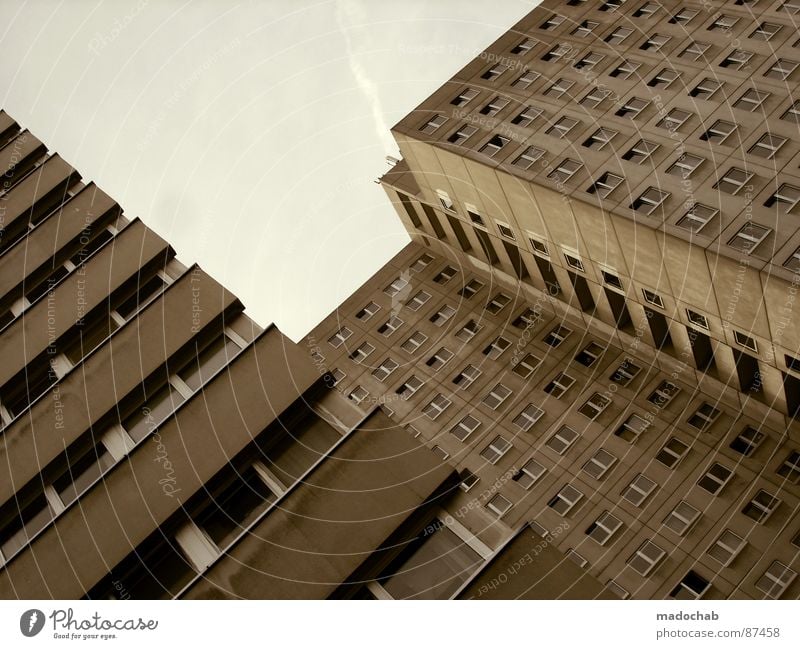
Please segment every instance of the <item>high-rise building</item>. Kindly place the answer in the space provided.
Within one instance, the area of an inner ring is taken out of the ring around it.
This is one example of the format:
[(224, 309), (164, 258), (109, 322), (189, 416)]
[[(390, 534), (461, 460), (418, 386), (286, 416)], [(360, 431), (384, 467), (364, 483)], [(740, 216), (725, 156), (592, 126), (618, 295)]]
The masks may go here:
[[(381, 180), (413, 242), (312, 332), (315, 355), (335, 377), (338, 390), (367, 410), (376, 403), (460, 472), (462, 493), (450, 501), (449, 517), (498, 555), (460, 590), (461, 596), (557, 596), (563, 592), (531, 593), (531, 583), (555, 584), (548, 570), (534, 567), (544, 546), (556, 566), (571, 563), (616, 596), (640, 598), (797, 598), (800, 593), (800, 316), (796, 313), (800, 266), (800, 160), (798, 3), (767, 0), (724, 2), (545, 0), (393, 127), (402, 158)], [(521, 530), (544, 537), (536, 551), (515, 553)]]

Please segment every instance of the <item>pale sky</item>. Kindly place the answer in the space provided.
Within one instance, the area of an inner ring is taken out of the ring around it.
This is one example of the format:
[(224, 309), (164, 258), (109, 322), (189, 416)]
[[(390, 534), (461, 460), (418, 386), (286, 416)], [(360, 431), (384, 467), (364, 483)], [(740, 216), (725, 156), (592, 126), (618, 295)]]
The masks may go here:
[(386, 196), (374, 180), (389, 168), (384, 156), (397, 153), (388, 129), (536, 4), (536, 0), (340, 0), (336, 1), (278, 0), (231, 2), (224, 0), (34, 1), (0, 0), (0, 106), (122, 205), (128, 218), (138, 217), (172, 243), (183, 263), (197, 263), (241, 298), (251, 316), (262, 325), (272, 322), (297, 341), (374, 273), (409, 241)]

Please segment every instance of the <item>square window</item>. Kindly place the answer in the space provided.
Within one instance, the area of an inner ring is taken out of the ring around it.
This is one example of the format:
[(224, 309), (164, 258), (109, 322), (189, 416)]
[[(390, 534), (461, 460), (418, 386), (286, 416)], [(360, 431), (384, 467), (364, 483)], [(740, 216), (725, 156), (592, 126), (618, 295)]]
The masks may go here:
[(502, 293), (498, 293), (489, 301), (485, 307), (485, 310), (491, 314), (496, 315), (502, 311), (511, 301), (510, 297)]
[(724, 84), (719, 80), (708, 78), (707, 77), (688, 93), (693, 97), (705, 100), (711, 99), (714, 95)]
[(668, 88), (681, 74), (670, 68), (664, 68), (652, 78), (650, 82), (648, 82), (648, 86), (653, 87)]
[(543, 156), (545, 152), (544, 150), (533, 146), (529, 146), (517, 157), (513, 160), (511, 164), (522, 169), (527, 170), (531, 168), (535, 163), (538, 160)]
[(621, 281), (619, 277), (607, 271), (603, 270), (601, 273), (603, 279), (606, 284), (615, 288), (622, 290), (623, 286)]
[(689, 452), (690, 446), (686, 444), (676, 437), (672, 437), (668, 441), (661, 449), (654, 459), (670, 469), (674, 469)]
[(413, 311), (417, 311), (425, 305), (431, 298), (431, 294), (424, 291), (420, 291), (412, 297), (406, 304), (406, 307)]
[(446, 364), (454, 357), (454, 353), (445, 347), (442, 347), (432, 356), (426, 361), (426, 365), (436, 371), (437, 371)]
[(597, 480), (601, 480), (614, 465), (617, 461), (617, 457), (604, 449), (600, 448), (583, 466), (581, 470), (591, 477)]
[(395, 391), (403, 400), (407, 400), (411, 397), (424, 386), (425, 381), (414, 375), (412, 375)]
[(541, 364), (542, 360), (533, 354), (526, 354), (512, 369), (513, 373), (523, 379), (529, 378)]
[(629, 60), (623, 60), (616, 68), (609, 73), (609, 76), (626, 80), (636, 73), (642, 64), (638, 62)]
[(695, 202), (694, 204), (678, 221), (676, 225), (694, 233), (703, 230), (701, 229), (718, 214), (719, 210)]
[(781, 25), (767, 22), (762, 22), (757, 29), (750, 34), (749, 38), (756, 40), (768, 41), (778, 33), (781, 29)]
[(795, 71), (800, 63), (792, 60), (782, 58), (778, 58), (776, 62), (772, 64), (768, 71), (763, 75), (766, 77), (778, 80), (787, 80), (791, 74)]
[(478, 325), (474, 320), (469, 320), (455, 335), (455, 337), (464, 342), (468, 342), (483, 328), (482, 325)]
[(551, 62), (558, 61), (572, 51), (572, 46), (566, 43), (556, 45), (543, 55), (540, 59), (546, 62)]
[(441, 285), (447, 284), (457, 273), (458, 271), (454, 268), (450, 266), (445, 266), (433, 279), (434, 282)]
[(635, 119), (649, 104), (649, 101), (637, 97), (633, 97), (628, 100), (617, 110), (616, 115), (622, 117), (627, 117), (631, 119)]
[(788, 455), (777, 471), (777, 474), (793, 484), (800, 484), (800, 452), (793, 450)]
[(624, 499), (636, 507), (640, 507), (644, 502), (658, 487), (657, 483), (651, 480), (642, 474), (638, 474), (625, 489), (621, 495)]
[(591, 70), (602, 61), (605, 57), (604, 55), (594, 52), (589, 52), (575, 63), (573, 67), (580, 70)]
[(798, 574), (780, 561), (773, 561), (771, 565), (760, 579), (756, 582), (755, 587), (766, 595), (769, 599), (778, 599), (792, 583)]
[(656, 124), (656, 126), (674, 132), (678, 130), (693, 114), (689, 112), (678, 108), (673, 108), (669, 113)]
[(700, 139), (711, 142), (715, 144), (721, 144), (737, 129), (737, 125), (731, 122), (720, 120), (716, 120), (712, 126), (702, 135)]
[(611, 399), (599, 393), (595, 393), (579, 408), (578, 412), (591, 420), (595, 419), (612, 403)]
[(772, 159), (788, 139), (769, 133), (764, 133), (759, 139), (748, 151), (748, 152), (760, 157), (768, 159)]
[(467, 124), (462, 124), (454, 133), (449, 136), (448, 142), (458, 145), (462, 144), (471, 138), (478, 131), (477, 127)]
[(405, 351), (411, 354), (415, 353), (419, 348), (427, 340), (427, 336), (421, 332), (417, 331), (411, 335), (408, 339), (401, 344), (401, 348)]
[(510, 50), (510, 54), (524, 54), (528, 52), (536, 46), (540, 42), (536, 40), (531, 38), (525, 38)]
[(666, 555), (666, 551), (651, 541), (647, 539), (628, 560), (627, 563), (641, 576), (646, 577), (651, 573)]
[(511, 87), (516, 87), (522, 89), (526, 89), (536, 81), (540, 76), (538, 72), (530, 71), (526, 71), (511, 83)]
[(502, 337), (498, 337), (483, 350), (484, 355), (493, 360), (498, 358), (513, 344), (508, 340)]
[(581, 260), (574, 256), (568, 254), (564, 254), (565, 260), (569, 266), (581, 272), (585, 272), (585, 269)]
[(649, 428), (650, 422), (640, 415), (633, 413), (625, 420), (615, 432), (615, 435), (632, 444), (636, 442), (639, 436)]
[(633, 33), (632, 29), (625, 27), (618, 27), (610, 34), (604, 39), (606, 43), (613, 45), (617, 45), (622, 43), (626, 39)]
[(445, 304), (434, 314), (428, 320), (438, 327), (442, 326), (456, 314), (456, 309), (449, 305)]
[(685, 535), (688, 531), (700, 517), (700, 511), (685, 501), (681, 501), (663, 522), (663, 526), (680, 536)]
[(734, 102), (733, 107), (741, 109), (750, 112), (754, 112), (759, 109), (760, 109), (763, 103), (770, 95), (770, 93), (763, 91), (759, 91), (752, 88), (747, 90)]
[(529, 431), (532, 427), (544, 414), (544, 410), (532, 404), (529, 404), (513, 419), (512, 423), (525, 432)]
[(771, 516), (781, 503), (780, 499), (764, 490), (759, 490), (753, 498), (742, 511), (743, 514), (757, 523), (762, 524)]
[(608, 144), (609, 144), (618, 133), (617, 131), (605, 128), (600, 128), (591, 135), (587, 140), (583, 142), (583, 146), (596, 150), (601, 150)]
[(584, 494), (570, 484), (566, 484), (548, 503), (549, 506), (562, 516), (566, 516), (582, 499)]
[(668, 22), (671, 24), (676, 24), (685, 25), (687, 24), (698, 15), (698, 11), (693, 9), (681, 8)]
[(714, 463), (702, 478), (697, 482), (698, 486), (714, 496), (719, 495), (726, 485), (734, 477), (734, 472), (723, 465), (718, 463)]
[(362, 321), (367, 321), (375, 315), (379, 311), (381, 307), (377, 304), (373, 302), (370, 302), (358, 312), (356, 314), (356, 318)]
[(710, 428), (720, 415), (721, 411), (707, 402), (703, 402), (696, 412), (690, 417), (687, 423), (694, 428), (695, 428), (702, 432), (706, 432)]
[(453, 383), (463, 390), (468, 388), (482, 373), (479, 369), (470, 364), (469, 364), (453, 379)]
[(613, 382), (623, 386), (623, 387), (628, 386), (641, 371), (641, 367), (637, 365), (629, 358), (625, 358), (623, 362), (616, 369), (610, 378)]
[(769, 235), (773, 231), (769, 228), (752, 222), (746, 222), (739, 230), (729, 241), (727, 245), (746, 254), (751, 254)]
[(690, 309), (686, 309), (687, 318), (689, 322), (696, 326), (700, 327), (707, 330), (709, 329), (707, 318), (701, 314), (694, 311)]
[(343, 327), (327, 340), (332, 347), (337, 348), (341, 346), (353, 333), (348, 327)]
[(512, 118), (511, 123), (522, 127), (526, 127), (530, 125), (543, 114), (543, 110), (537, 107), (531, 106), (525, 106), (523, 110), (516, 116)]
[(384, 382), (399, 366), (397, 362), (390, 358), (387, 358), (381, 362), (379, 366), (372, 371), (372, 375), (380, 382)]
[(751, 457), (766, 437), (764, 434), (752, 427), (747, 426), (731, 441), (730, 448), (746, 457)]
[(539, 28), (541, 29), (550, 31), (553, 30), (561, 24), (562, 24), (564, 20), (564, 16), (558, 14), (554, 14), (544, 22)]
[(659, 190), (651, 186), (646, 189), (644, 193), (639, 196), (629, 207), (633, 210), (644, 214), (649, 215), (656, 211), (669, 197), (670, 193)]
[(554, 377), (548, 385), (544, 387), (544, 392), (552, 396), (557, 399), (560, 399), (572, 386), (575, 382), (575, 379), (563, 372), (561, 372)]
[(484, 283), (476, 279), (471, 279), (457, 292), (466, 299), (469, 299), (475, 295), (479, 291), (484, 287)]
[(548, 135), (558, 138), (565, 138), (569, 133), (579, 122), (577, 120), (567, 117), (562, 117), (544, 132)]
[(451, 400), (441, 394), (437, 394), (423, 409), (423, 413), (431, 419), (434, 420), (438, 418), (451, 404)]
[(513, 446), (510, 442), (501, 436), (497, 436), (492, 441), (492, 442), (481, 451), (480, 455), (491, 464), (496, 464)]
[(664, 309), (664, 304), (662, 298), (657, 294), (653, 292), (646, 289), (642, 289), (643, 296), (646, 302), (662, 309)]
[(464, 492), (468, 492), (479, 482), (480, 478), (473, 473), (465, 469), (462, 480), (459, 486)]
[(672, 39), (669, 36), (660, 34), (653, 34), (652, 36), (648, 37), (640, 47), (640, 49), (648, 51), (657, 52), (667, 43)]
[(559, 428), (544, 444), (559, 455), (563, 455), (580, 436), (577, 432), (568, 426), (564, 425)]
[(745, 540), (730, 530), (726, 528), (720, 536), (706, 552), (710, 556), (724, 567), (728, 567), (747, 544)]
[(534, 327), (541, 320), (541, 316), (535, 309), (527, 308), (517, 316), (512, 323), (515, 328), (526, 329)]
[(792, 211), (800, 200), (800, 189), (784, 183), (778, 189), (764, 204), (766, 207), (778, 206), (783, 213), (788, 213)]
[(404, 324), (404, 321), (396, 316), (392, 316), (376, 330), (381, 336), (387, 337), (391, 335), (400, 327)]
[(362, 403), (369, 395), (369, 393), (366, 389), (361, 386), (357, 386), (349, 393), (348, 397), (358, 405)]
[(493, 512), (498, 516), (502, 516), (510, 510), (512, 506), (512, 502), (500, 494), (495, 494), (486, 504), (487, 509)]
[(406, 289), (410, 284), (408, 280), (404, 277), (398, 277), (388, 286), (384, 289), (384, 293), (390, 297), (394, 297)]
[(598, 22), (587, 20), (583, 20), (570, 34), (579, 38), (586, 38), (590, 36), (594, 30), (599, 26)]
[(685, 58), (693, 61), (697, 61), (702, 58), (711, 46), (710, 43), (696, 41), (692, 41), (678, 56), (681, 58)]
[(612, 538), (614, 534), (622, 528), (623, 524), (621, 520), (607, 511), (604, 511), (598, 518), (586, 531), (586, 535), (599, 544), (603, 546)]
[(493, 135), (479, 150), (479, 152), (490, 157), (494, 157), (511, 139), (497, 135)]
[(481, 423), (478, 419), (471, 415), (467, 415), (452, 427), (451, 432), (458, 440), (463, 442), (480, 427)]
[(482, 403), (493, 410), (496, 410), (514, 393), (507, 387), (499, 383), (483, 398)]
[(422, 124), (419, 130), (426, 134), (432, 134), (436, 132), (441, 126), (447, 122), (447, 118), (442, 115), (437, 114), (432, 117)]
[(728, 68), (734, 70), (740, 70), (753, 58), (753, 53), (748, 51), (738, 49), (734, 49), (727, 55), (719, 65), (724, 68)]
[(555, 181), (558, 184), (566, 183), (577, 171), (581, 169), (582, 164), (576, 161), (567, 158), (560, 163), (553, 171), (548, 174), (548, 178)]
[(566, 558), (573, 562), (581, 568), (585, 568), (588, 564), (588, 560), (586, 559), (576, 551), (570, 547), (565, 554)]
[(652, 154), (657, 151), (660, 145), (644, 140), (639, 140), (633, 147), (622, 156), (623, 159), (638, 164), (642, 164), (649, 159)]
[(482, 74), (480, 78), (491, 81), (495, 81), (499, 77), (508, 70), (507, 66), (498, 64), (491, 67)]
[(566, 327), (559, 325), (548, 333), (543, 340), (544, 343), (554, 348), (558, 347), (572, 332), (572, 330)]
[(591, 367), (605, 351), (605, 347), (602, 346), (595, 342), (590, 342), (586, 347), (575, 356), (575, 360), (579, 363), (587, 367)]
[(555, 98), (559, 98), (571, 89), (575, 82), (564, 78), (560, 78), (545, 91), (544, 94)]
[(374, 352), (375, 346), (368, 342), (364, 342), (353, 352), (350, 354), (349, 358), (357, 364), (362, 363), (370, 354)]
[(690, 178), (693, 173), (706, 161), (703, 158), (689, 154), (683, 154), (667, 169), (667, 173), (674, 175), (682, 179)]
[(535, 460), (530, 458), (526, 463), (513, 478), (521, 487), (527, 490), (531, 488), (546, 472), (546, 468)]
[(675, 384), (667, 380), (663, 380), (648, 398), (648, 401), (652, 403), (660, 409), (664, 409), (680, 392), (681, 388)]
[(475, 89), (469, 88), (464, 88), (451, 102), (451, 104), (459, 107), (463, 107), (472, 101), (476, 97), (479, 95), (479, 91)]
[(670, 598), (678, 600), (694, 600), (699, 599), (707, 592), (711, 585), (709, 581), (691, 569), (683, 578), (679, 584), (670, 592)]
[(587, 193), (598, 195), (602, 198), (606, 198), (624, 181), (624, 177), (608, 172), (606, 172), (601, 175), (597, 181), (587, 188)]
[(494, 116), (507, 106), (511, 100), (497, 96), (496, 96), (485, 105), (479, 112), (483, 115)]
[(752, 351), (757, 352), (758, 348), (755, 339), (741, 332), (733, 330), (735, 342), (739, 345)]

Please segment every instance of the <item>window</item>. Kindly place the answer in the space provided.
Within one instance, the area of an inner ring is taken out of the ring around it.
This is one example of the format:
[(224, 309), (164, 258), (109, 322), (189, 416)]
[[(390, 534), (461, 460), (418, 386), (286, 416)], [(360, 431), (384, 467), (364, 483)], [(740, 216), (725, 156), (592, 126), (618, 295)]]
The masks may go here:
[(497, 436), (492, 441), (492, 442), (481, 451), (480, 455), (491, 464), (496, 464), (513, 446), (511, 443), (501, 436)]
[(670, 37), (663, 34), (654, 34), (638, 47), (641, 50), (646, 50), (652, 52), (657, 52), (672, 39)]
[(411, 354), (415, 353), (420, 346), (427, 340), (427, 336), (421, 332), (417, 331), (412, 334), (408, 339), (401, 344), (402, 349)]
[(431, 294), (425, 291), (420, 291), (418, 293), (407, 302), (406, 301), (406, 306), (412, 311), (418, 311), (424, 306), (427, 301), (431, 299)]
[(447, 211), (454, 212), (455, 210), (454, 203), (446, 192), (442, 190), (436, 190), (436, 193), (439, 200), (442, 208)]
[(351, 336), (353, 332), (347, 327), (343, 327), (328, 339), (329, 344), (335, 348), (339, 347)]
[(463, 473), (463, 478), (459, 486), (464, 492), (468, 492), (479, 482), (480, 478), (472, 472), (465, 470)]
[(624, 387), (630, 384), (633, 379), (640, 373), (641, 369), (642, 368), (637, 365), (629, 358), (625, 358), (621, 365), (618, 366), (610, 378), (613, 382), (623, 386)]
[(720, 536), (707, 551), (707, 554), (718, 562), (724, 567), (728, 567), (747, 544), (747, 542), (729, 529), (725, 529)]
[(689, 322), (697, 326), (707, 330), (709, 329), (708, 321), (707, 321), (706, 317), (690, 309), (686, 309), (687, 318)]
[(582, 470), (591, 477), (597, 480), (602, 479), (605, 475), (613, 466), (617, 461), (617, 457), (604, 449), (601, 448), (583, 465)]
[(472, 137), (478, 130), (477, 127), (467, 124), (463, 124), (448, 138), (448, 142), (458, 145), (462, 144)]
[(526, 71), (512, 82), (510, 86), (519, 88), (525, 90), (534, 82), (540, 77), (540, 74), (533, 71)]
[(609, 93), (607, 90), (600, 88), (594, 88), (587, 93), (580, 101), (581, 105), (591, 108), (596, 108), (600, 106), (604, 100), (608, 97)]
[(670, 592), (670, 597), (679, 600), (693, 600), (700, 599), (707, 591), (711, 585), (709, 581), (691, 569), (683, 578), (679, 584)]
[(691, 117), (692, 113), (674, 107), (665, 117), (656, 124), (657, 127), (663, 128), (675, 132)]
[(720, 67), (733, 69), (734, 70), (741, 70), (750, 60), (753, 57), (753, 53), (743, 50), (735, 49), (730, 52), (720, 64)]
[(601, 269), (601, 274), (603, 279), (606, 284), (615, 288), (622, 290), (623, 286), (621, 281), (619, 277), (607, 271)]
[(781, 503), (780, 499), (764, 490), (759, 490), (753, 498), (742, 511), (742, 513), (753, 520), (757, 523), (762, 524), (771, 516)]
[(337, 368), (331, 372), (332, 382), (332, 386), (334, 386), (341, 382), (346, 376), (346, 375), (342, 370)]
[(572, 129), (579, 123), (577, 120), (567, 117), (562, 117), (554, 123), (551, 127), (546, 130), (546, 134), (559, 138), (563, 138), (567, 136)]
[(696, 17), (699, 12), (693, 9), (681, 8), (668, 22), (671, 24), (676, 24), (685, 25), (689, 23), (692, 19)]
[(559, 455), (563, 455), (580, 436), (577, 432), (568, 426), (562, 425), (544, 444)]
[(493, 66), (486, 71), (481, 75), (481, 78), (490, 81), (494, 81), (509, 69), (506, 66), (498, 64)]
[(428, 120), (420, 127), (420, 131), (426, 134), (432, 134), (436, 132), (448, 119), (442, 115), (437, 114), (432, 117)]
[(432, 445), (431, 449), (435, 454), (439, 456), (439, 457), (442, 462), (446, 461), (449, 457), (449, 453), (448, 453), (443, 449), (437, 445)]
[(800, 451), (792, 450), (778, 469), (777, 474), (793, 484), (797, 484), (800, 483)]
[(530, 125), (543, 114), (543, 110), (539, 108), (531, 106), (525, 106), (521, 112), (511, 120), (511, 123), (519, 126), (526, 127)]
[(715, 462), (702, 478), (697, 482), (698, 486), (714, 496), (718, 495), (732, 478), (735, 472), (720, 464)]
[(572, 332), (572, 330), (566, 327), (559, 325), (548, 333), (543, 340), (544, 343), (554, 348), (558, 347)]
[(647, 2), (633, 12), (633, 17), (640, 17), (649, 18), (658, 11), (659, 5), (653, 3)]
[(384, 293), (388, 295), (389, 297), (393, 297), (399, 294), (409, 286), (409, 282), (406, 278), (402, 277), (398, 277), (388, 286), (384, 289)]
[(459, 386), (462, 390), (467, 388), (483, 373), (479, 369), (470, 364), (469, 364), (453, 379), (453, 383)]
[(569, 266), (581, 272), (585, 272), (585, 269), (581, 260), (573, 256), (568, 254), (564, 254), (565, 260)]
[(471, 415), (467, 415), (452, 427), (451, 432), (458, 440), (463, 442), (480, 427), (481, 423), (478, 419)]
[(581, 568), (585, 568), (588, 564), (588, 560), (586, 559), (575, 550), (571, 548), (565, 552), (566, 558), (573, 562)]
[(524, 54), (530, 51), (540, 41), (530, 38), (525, 38), (509, 51), (513, 54)]
[(432, 279), (435, 283), (443, 285), (448, 283), (457, 273), (458, 271), (454, 268), (450, 266), (446, 266)]
[(484, 287), (484, 283), (476, 279), (471, 279), (458, 291), (460, 295), (466, 299), (469, 299), (475, 295), (479, 291)]
[(756, 40), (768, 41), (781, 30), (781, 25), (767, 22), (763, 22), (757, 29), (750, 34), (749, 38)]
[(638, 164), (642, 164), (649, 159), (651, 155), (657, 151), (660, 145), (644, 140), (639, 140), (633, 147), (622, 156), (623, 159)]
[(533, 146), (529, 146), (517, 157), (512, 161), (512, 165), (526, 170), (530, 169), (534, 164), (538, 160), (544, 155), (545, 151)]
[(634, 119), (649, 105), (649, 101), (636, 97), (630, 97), (615, 114), (618, 116)]
[(510, 510), (512, 506), (512, 502), (500, 494), (496, 494), (486, 503), (486, 508), (493, 512), (498, 516), (502, 516)]
[[(682, 58), (686, 58), (693, 61), (697, 61), (704, 56), (706, 51), (710, 48), (710, 44), (704, 42), (692, 41), (690, 45), (683, 50), (678, 56)], [(667, 85), (662, 87), (668, 87)]]
[(575, 82), (564, 78), (560, 78), (545, 91), (544, 94), (555, 98), (559, 98), (570, 90)]
[(578, 412), (591, 420), (595, 419), (612, 403), (611, 399), (599, 393), (595, 393), (579, 408)]
[(545, 393), (549, 394), (559, 400), (572, 386), (575, 382), (575, 379), (563, 372), (559, 372), (544, 389)]
[(489, 116), (493, 116), (498, 113), (510, 103), (510, 100), (496, 96), (483, 107), (480, 111), (481, 114)]
[(560, 163), (553, 171), (549, 173), (547, 177), (553, 180), (557, 183), (566, 183), (582, 166), (582, 164), (576, 161), (567, 158)]
[(541, 57), (541, 61), (550, 62), (559, 61), (563, 57), (571, 52), (572, 48), (569, 44), (557, 44)]
[(604, 2), (599, 8), (600, 11), (614, 12), (622, 6), (626, 0), (609, 0), (608, 2)]
[(357, 364), (362, 363), (370, 354), (374, 352), (375, 348), (372, 344), (368, 342), (364, 342), (353, 352), (350, 354), (349, 358)]
[(765, 206), (769, 207), (776, 206), (780, 206), (781, 210), (785, 213), (791, 212), (800, 200), (800, 190), (796, 187), (786, 184), (782, 184), (774, 194), (765, 202)]
[(651, 186), (632, 203), (630, 207), (635, 211), (648, 215), (652, 214), (655, 211), (669, 198), (670, 193), (659, 190)]
[(605, 38), (605, 42), (614, 45), (620, 44), (633, 33), (633, 30), (625, 27), (616, 27), (614, 31)]
[(766, 133), (759, 138), (759, 139), (749, 150), (748, 152), (760, 157), (768, 159), (772, 159), (779, 150), (785, 143), (787, 139), (770, 133)]
[(769, 228), (752, 222), (746, 222), (740, 229), (729, 241), (727, 245), (746, 254), (752, 253), (766, 238), (773, 231)]
[(800, 12), (800, 2), (794, 1), (791, 1), (782, 3), (778, 10), (794, 15)]
[(498, 358), (511, 346), (511, 342), (502, 337), (498, 337), (483, 350), (484, 355), (495, 361)]
[(720, 415), (720, 410), (712, 406), (711, 404), (704, 402), (692, 416), (688, 421), (688, 424), (702, 432), (706, 432), (713, 424)]
[(433, 315), (428, 319), (438, 327), (442, 326), (456, 314), (456, 310), (454, 307), (445, 304)]
[(404, 322), (396, 316), (392, 316), (377, 329), (378, 333), (385, 337), (392, 335)]
[(544, 410), (532, 404), (528, 404), (511, 422), (524, 432), (529, 431), (532, 427), (544, 414)]
[(357, 386), (349, 393), (348, 397), (358, 405), (359, 405), (369, 396), (369, 392), (361, 386)]
[(478, 96), (479, 92), (478, 90), (470, 88), (464, 88), (451, 102), (451, 104), (459, 107), (463, 107), (473, 100), (474, 98)]
[(625, 589), (618, 584), (613, 580), (607, 581), (606, 587), (607, 589), (621, 599), (626, 600), (630, 598), (630, 592)]
[(710, 221), (718, 214), (719, 210), (709, 207), (699, 203), (694, 203), (691, 209), (684, 214), (677, 222), (676, 225), (692, 232), (699, 232)]
[(657, 489), (659, 485), (642, 474), (638, 474), (626, 488), (622, 493), (622, 497), (627, 501), (637, 507), (641, 507), (644, 501)]
[(781, 117), (782, 120), (791, 121), (797, 122), (800, 121), (800, 101), (795, 101), (783, 114)]
[(663, 522), (663, 525), (680, 536), (684, 535), (700, 517), (700, 511), (695, 508), (685, 501), (681, 501)]
[(407, 400), (414, 395), (417, 391), (423, 387), (426, 382), (412, 374), (396, 391), (396, 394), (400, 395), (403, 400)]
[(571, 32), (571, 35), (581, 38), (585, 38), (589, 37), (594, 29), (598, 27), (599, 23), (594, 21), (584, 20)]
[(615, 174), (608, 172), (606, 172), (601, 175), (599, 179), (587, 189), (587, 193), (595, 194), (603, 198), (608, 197), (624, 180), (624, 178)]
[(665, 466), (670, 469), (674, 469), (688, 453), (690, 446), (675, 437), (671, 437), (661, 449), (656, 456), (656, 460)]
[(540, 29), (546, 30), (550, 31), (553, 30), (561, 24), (562, 24), (564, 20), (564, 16), (556, 14), (554, 14), (549, 18), (541, 25), (540, 24)]
[(590, 538), (602, 546), (606, 544), (611, 539), (615, 533), (624, 526), (621, 520), (607, 511), (604, 511), (596, 521), (589, 526), (586, 533)]
[(796, 578), (797, 573), (779, 561), (773, 561), (770, 566), (761, 578), (757, 581), (755, 585), (757, 589), (765, 594), (769, 599), (776, 599), (780, 597)]
[(562, 516), (566, 516), (579, 502), (583, 497), (584, 494), (570, 484), (566, 484), (548, 503), (549, 506)]
[(741, 109), (750, 112), (754, 112), (761, 107), (764, 101), (769, 97), (770, 93), (756, 90), (751, 88), (747, 90), (734, 102), (733, 107)]
[(531, 488), (546, 472), (546, 468), (534, 459), (529, 459), (516, 475), (513, 478), (521, 487), (527, 490)]
[(701, 157), (690, 154), (683, 154), (667, 169), (667, 173), (671, 174), (683, 179), (690, 178), (692, 174), (696, 171), (705, 160)]
[(591, 135), (587, 140), (583, 142), (583, 146), (596, 150), (600, 150), (610, 143), (614, 137), (618, 134), (618, 132), (607, 128), (600, 128)]
[(502, 311), (510, 302), (511, 298), (502, 293), (497, 293), (490, 301), (484, 309), (493, 315), (495, 315)]
[(722, 14), (708, 27), (708, 31), (718, 30), (728, 32), (734, 27), (739, 20), (738, 17), (726, 15)]
[(381, 307), (377, 304), (373, 302), (369, 302), (366, 306), (361, 309), (356, 315), (356, 318), (362, 321), (366, 321), (373, 317), (380, 309)]
[(497, 410), (513, 392), (507, 387), (499, 383), (483, 398), (482, 403), (493, 410)]
[(379, 366), (372, 371), (372, 375), (379, 381), (383, 382), (400, 366), (397, 362), (390, 358), (387, 358), (381, 362)]
[(451, 400), (441, 394), (437, 394), (423, 409), (423, 414), (433, 420), (437, 419), (451, 404)]
[(751, 457), (763, 441), (765, 437), (764, 434), (749, 426), (747, 427), (733, 439), (730, 445), (731, 449), (747, 457)]
[(512, 372), (516, 375), (523, 379), (529, 378), (539, 366), (542, 362), (541, 359), (531, 354), (525, 354), (527, 355), (523, 358), (513, 367)]
[(787, 368), (792, 370), (796, 372), (800, 371), (800, 359), (784, 354), (784, 358), (785, 362)]
[(468, 342), (483, 328), (482, 325), (478, 325), (474, 320), (469, 320), (455, 335), (456, 337), (464, 342)]
[(768, 71), (763, 75), (766, 77), (779, 80), (786, 80), (797, 68), (800, 63), (788, 59), (778, 58), (776, 62), (772, 64)]
[(642, 64), (636, 61), (624, 60), (620, 65), (609, 73), (609, 76), (626, 80), (630, 78), (634, 74), (635, 74)]
[(595, 363), (605, 350), (605, 348), (595, 342), (590, 342), (586, 347), (575, 356), (575, 360), (579, 363), (587, 367), (591, 367)]
[(646, 289), (642, 289), (643, 296), (646, 302), (662, 309), (664, 308), (664, 304), (662, 298), (658, 295)]
[(455, 353), (444, 347), (442, 347), (432, 356), (426, 361), (426, 365), (436, 371), (437, 371), (452, 359)]
[(715, 79), (705, 78), (694, 88), (689, 93), (690, 96), (705, 100), (711, 99), (718, 90), (724, 85), (723, 82)]
[(635, 443), (640, 435), (646, 431), (650, 425), (650, 421), (635, 413), (628, 416), (628, 417), (615, 432), (615, 435), (623, 439), (629, 443)]
[(494, 157), (510, 140), (508, 138), (497, 135), (493, 135), (491, 139), (484, 144), (478, 151), (490, 157)]
[(591, 70), (602, 61), (605, 57), (604, 55), (594, 52), (589, 52), (572, 66), (577, 69), (587, 70)]
[(646, 540), (627, 561), (628, 565), (639, 574), (644, 577), (649, 575), (666, 555), (666, 551), (661, 548), (650, 540)]

